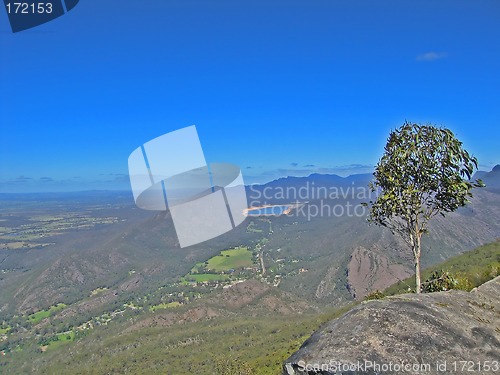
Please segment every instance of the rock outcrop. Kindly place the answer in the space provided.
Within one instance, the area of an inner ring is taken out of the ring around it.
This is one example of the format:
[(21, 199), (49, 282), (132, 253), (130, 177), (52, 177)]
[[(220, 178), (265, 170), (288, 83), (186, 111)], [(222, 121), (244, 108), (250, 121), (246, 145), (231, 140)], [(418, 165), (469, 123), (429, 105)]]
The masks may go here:
[(326, 375), (387, 374), (463, 374), (472, 372), (478, 374), (495, 374), (500, 372), (500, 276), (469, 292), (453, 291), (417, 295), (408, 294), (362, 303), (341, 317), (330, 322), (304, 342), (300, 349), (289, 358), (283, 366), (284, 374), (289, 375), (320, 374)]
[(370, 291), (379, 290), (383, 290), (393, 284), (410, 276), (412, 271), (401, 264), (395, 264), (390, 262), (389, 258), (384, 255), (375, 249), (369, 249), (359, 246), (352, 252), (348, 266), (348, 289), (353, 298), (361, 301)]

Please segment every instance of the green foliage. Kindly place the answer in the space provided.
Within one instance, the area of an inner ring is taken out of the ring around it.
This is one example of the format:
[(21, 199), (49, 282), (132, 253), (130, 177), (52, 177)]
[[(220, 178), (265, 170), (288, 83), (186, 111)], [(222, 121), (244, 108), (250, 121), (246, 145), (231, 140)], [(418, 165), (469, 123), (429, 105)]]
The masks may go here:
[(153, 312), (157, 310), (164, 309), (173, 308), (181, 306), (181, 305), (179, 302), (175, 301), (174, 302), (158, 304), (159, 305), (151, 306), (149, 310)]
[(406, 122), (402, 127), (390, 134), (383, 156), (377, 166), (374, 174), (375, 180), (372, 185), (373, 191), (380, 190), (381, 194), (373, 204), (371, 212), (373, 221), (385, 226), (393, 217), (399, 217), (410, 223), (414, 222), (417, 217), (426, 221), (436, 214), (454, 211), (468, 202), (468, 197), (472, 197), (471, 191), (473, 187), (483, 186), (480, 180), (471, 183), (470, 179), (474, 170), (477, 166), (477, 159), (462, 148), (462, 144), (449, 129), (437, 128), (430, 125), (419, 125)]
[[(446, 270), (457, 283), (454, 289), (469, 291), (474, 288), (500, 275), (500, 241), (496, 241), (465, 253), (451, 258), (446, 261), (425, 270), (421, 273), (424, 279), (431, 279), (436, 269)], [(415, 290), (415, 280), (413, 277), (401, 281), (388, 288), (383, 292), (387, 295), (392, 295), (406, 293), (410, 290)]]
[(225, 281), (229, 279), (229, 275), (225, 274), (225, 273), (246, 267), (251, 267), (253, 264), (253, 253), (246, 247), (242, 246), (233, 249), (221, 251), (220, 253), (203, 263), (199, 262), (192, 268), (190, 272), (181, 279), (181, 282), (186, 283), (190, 281), (198, 282)]
[(60, 346), (68, 343), (74, 341), (76, 337), (75, 332), (70, 331), (70, 332), (61, 333), (56, 335), (53, 335), (49, 337), (43, 337), (38, 340), (38, 344), (42, 346), (46, 346), (45, 350), (54, 350), (54, 349), (59, 347)]
[(385, 297), (384, 293), (378, 290), (377, 290), (368, 294), (365, 298), (365, 300), (377, 300), (382, 299)]
[(218, 272), (224, 272), (241, 267), (250, 267), (253, 265), (252, 252), (246, 247), (240, 247), (234, 249), (222, 251), (220, 255), (213, 257), (209, 259), (207, 264), (206, 269), (211, 270)]
[(430, 293), (434, 292), (447, 291), (453, 289), (455, 289), (459, 282), (446, 271), (440, 270), (441, 271), (436, 271), (432, 273), (431, 277), (421, 284), (421, 291), (425, 293)]
[(469, 291), (475, 288), (469, 278), (465, 275), (457, 273), (458, 274), (452, 274), (447, 271), (440, 270), (438, 271), (434, 271), (429, 279), (422, 283), (421, 290), (424, 293), (428, 293), (451, 290), (460, 290)]
[(469, 291), (473, 289), (474, 288), (473, 284), (467, 276), (457, 273), (459, 274), (454, 274), (453, 277), (456, 282), (454, 289), (459, 290)]
[(185, 280), (198, 282), (213, 281), (223, 281), (228, 279), (229, 277), (228, 275), (218, 274), (197, 274), (191, 275), (189, 274), (184, 277)]
[[(101, 373), (174, 374), (239, 374), (272, 375), (280, 372), (283, 361), (291, 355), (320, 325), (341, 312), (322, 315), (289, 316), (285, 319), (281, 316), (270, 315), (264, 319), (247, 315), (217, 318), (185, 324), (175, 324), (171, 326), (157, 326), (128, 331), (128, 323), (104, 327), (90, 332), (88, 336), (69, 344), (63, 344), (58, 341), (51, 342), (45, 353), (35, 356), (31, 349), (16, 358), (16, 364), (25, 363), (27, 368), (16, 367), (12, 369), (14, 373), (26, 373), (28, 367), (37, 369), (36, 372), (56, 374), (72, 372), (83, 373)], [(68, 345), (71, 345), (72, 357), (68, 356)], [(30, 356), (38, 359), (35, 362), (28, 360)]]
[(39, 322), (43, 319), (47, 318), (59, 311), (63, 310), (66, 306), (66, 305), (62, 303), (56, 304), (58, 305), (53, 306), (46, 310), (42, 310), (28, 316), (28, 320), (29, 322), (34, 324)]
[(239, 359), (235, 359), (231, 357), (223, 356), (218, 356), (215, 360), (215, 366), (216, 374), (221, 375), (252, 375), (253, 371), (248, 363)]
[(385, 151), (375, 170), (374, 179), (370, 186), (371, 190), (379, 193), (376, 200), (370, 203), (370, 222), (386, 227), (403, 238), (412, 250), (415, 261), (417, 284), (420, 284), (420, 270), (421, 236), (426, 233), (429, 220), (436, 215), (454, 211), (468, 203), (468, 198), (472, 197), (471, 188), (484, 186), (481, 181), (470, 181), (473, 172), (477, 167), (477, 159), (462, 148), (462, 144), (449, 129), (439, 128), (429, 125), (421, 125), (405, 122), (402, 127), (391, 133), (385, 147)]
[(3, 335), (8, 333), (11, 329), (11, 327), (7, 325), (0, 325), (0, 335)]
[(255, 222), (251, 220), (247, 227), (247, 231), (250, 232), (257, 233), (261, 233), (264, 231), (261, 229), (257, 228)]
[[(171, 320), (172, 312), (163, 310), (152, 313), (145, 312), (131, 318), (125, 316), (106, 325), (100, 325), (89, 331), (81, 332), (47, 333), (35, 343), (30, 340), (18, 343), (22, 346), (22, 352), (14, 353), (17, 343), (8, 342), (9, 354), (0, 358), (2, 372), (15, 374), (36, 373), (58, 374), (63, 373), (89, 373), (184, 374), (240, 374), (271, 375), (279, 373), (283, 362), (322, 324), (346, 312), (351, 306), (338, 310), (330, 310), (326, 313), (308, 313), (283, 315), (270, 311), (255, 315), (254, 307), (241, 309), (227, 314), (216, 308), (220, 316), (191, 321), (187, 324), (181, 320), (185, 312), (199, 311), (194, 303), (190, 308), (180, 306), (176, 321)], [(207, 306), (205, 300), (197, 306)], [(43, 344), (45, 352), (40, 351)]]

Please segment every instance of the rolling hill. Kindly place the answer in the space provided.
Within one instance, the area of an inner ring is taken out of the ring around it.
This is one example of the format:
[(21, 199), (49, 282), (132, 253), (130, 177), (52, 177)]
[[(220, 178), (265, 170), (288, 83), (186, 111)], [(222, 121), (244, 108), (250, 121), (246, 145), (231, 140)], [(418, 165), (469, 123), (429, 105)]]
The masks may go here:
[[(290, 177), (247, 188), (250, 205), (284, 204), (293, 206), (288, 215), (259, 217), (248, 217), (242, 225), (220, 237), (185, 249), (179, 247), (169, 211), (156, 213), (136, 209), (130, 194), (97, 192), (41, 196), (2, 196), (0, 241), (5, 248), (0, 248), (0, 335), (2, 348), (12, 355), (16, 348), (33, 354), (43, 346), (50, 351), (53, 340), (60, 346), (64, 337), (69, 343), (86, 335), (108, 335), (106, 329), (116, 324), (129, 325), (127, 343), (150, 326), (170, 327), (184, 338), (164, 345), (180, 345), (187, 340), (195, 340), (197, 328), (208, 332), (222, 324), (229, 333), (257, 329), (241, 326), (240, 316), (269, 317), (269, 325), (262, 329), (280, 330), (281, 316), (289, 316), (294, 323), (305, 322), (299, 315), (313, 317), (308, 329), (316, 329), (318, 312), (349, 305), (376, 289), (381, 290), (410, 276), (413, 268), (410, 254), (400, 240), (388, 231), (368, 225), (360, 203), (371, 199), (365, 188), (372, 175), (341, 177), (333, 175), (312, 175), (308, 177)], [(431, 266), (500, 237), (500, 193), (491, 185), (483, 189), (476, 189), (471, 204), (443, 218), (436, 218), (423, 242), (423, 267)], [(191, 336), (183, 337), (183, 326), (176, 322), (194, 323)], [(241, 264), (223, 258), (234, 253), (245, 257)], [(495, 179), (497, 169), (484, 176), (485, 181)], [(291, 353), (288, 349), (281, 352), (280, 358)], [(235, 249), (248, 249), (250, 256)]]

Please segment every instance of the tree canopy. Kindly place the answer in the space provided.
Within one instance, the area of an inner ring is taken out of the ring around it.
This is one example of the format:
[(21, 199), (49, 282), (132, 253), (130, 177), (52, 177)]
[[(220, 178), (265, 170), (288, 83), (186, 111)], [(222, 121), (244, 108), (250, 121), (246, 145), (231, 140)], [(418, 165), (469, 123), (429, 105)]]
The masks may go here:
[(400, 235), (411, 248), (414, 256), (417, 286), (417, 293), (420, 292), (420, 270), (421, 236), (427, 232), (430, 219), (439, 214), (443, 216), (467, 204), (472, 196), (472, 188), (484, 186), (480, 180), (472, 181), (472, 175), (477, 166), (477, 159), (469, 154), (462, 146), (451, 130), (430, 125), (422, 125), (406, 122), (400, 128), (390, 133), (383, 155), (376, 167), (373, 181), (370, 185), (371, 190), (378, 193), (376, 200), (370, 203), (370, 222), (389, 228), (392, 232)]

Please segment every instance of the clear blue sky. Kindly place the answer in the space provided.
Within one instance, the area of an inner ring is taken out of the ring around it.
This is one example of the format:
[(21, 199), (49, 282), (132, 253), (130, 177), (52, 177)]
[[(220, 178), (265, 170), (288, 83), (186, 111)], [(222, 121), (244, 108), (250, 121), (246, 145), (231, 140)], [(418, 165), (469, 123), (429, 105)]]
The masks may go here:
[(500, 162), (500, 4), (499, 0), (397, 1), (275, 0), (154, 0), (144, 1), (116, 0), (98, 1), (82, 0), (71, 12), (49, 23), (17, 34), (11, 33), (4, 7), (0, 11), (0, 191), (46, 191), (127, 188), (127, 157), (137, 146), (166, 132), (196, 124), (208, 162), (226, 161), (241, 166), (246, 182), (266, 181), (284, 175), (302, 175), (317, 171), (344, 175), (369, 171), (381, 155), (388, 132), (408, 120), (443, 125), (453, 130), (486, 170)]

